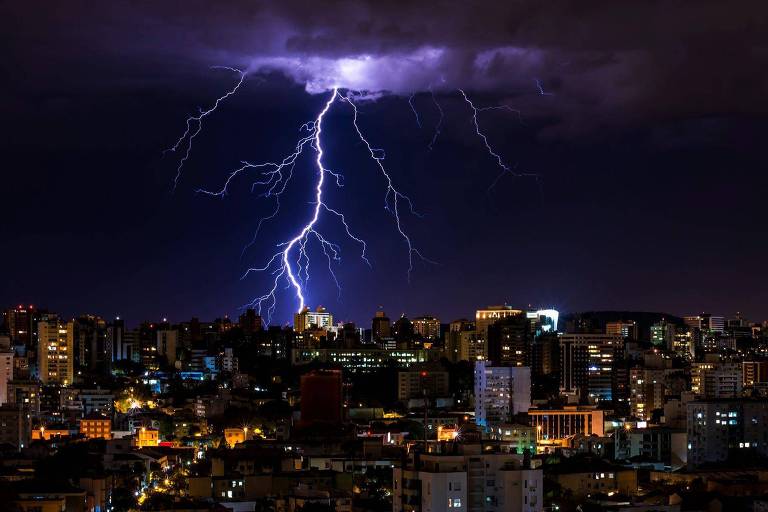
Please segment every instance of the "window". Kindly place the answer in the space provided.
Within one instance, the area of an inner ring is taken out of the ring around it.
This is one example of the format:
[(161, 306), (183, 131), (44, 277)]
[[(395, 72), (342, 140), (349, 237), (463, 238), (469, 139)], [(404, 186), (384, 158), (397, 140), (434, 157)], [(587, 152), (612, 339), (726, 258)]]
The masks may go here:
[(453, 508), (460, 508), (461, 506), (461, 499), (459, 498), (453, 498)]

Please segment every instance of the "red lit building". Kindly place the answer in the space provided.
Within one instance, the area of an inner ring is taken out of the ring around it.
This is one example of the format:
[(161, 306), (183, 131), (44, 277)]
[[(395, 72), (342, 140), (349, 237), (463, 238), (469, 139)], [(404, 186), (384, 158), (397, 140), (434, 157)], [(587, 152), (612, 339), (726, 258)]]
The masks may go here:
[(341, 423), (342, 419), (342, 375), (340, 370), (317, 370), (302, 376), (300, 384), (301, 400), (301, 424), (306, 425), (314, 422)]

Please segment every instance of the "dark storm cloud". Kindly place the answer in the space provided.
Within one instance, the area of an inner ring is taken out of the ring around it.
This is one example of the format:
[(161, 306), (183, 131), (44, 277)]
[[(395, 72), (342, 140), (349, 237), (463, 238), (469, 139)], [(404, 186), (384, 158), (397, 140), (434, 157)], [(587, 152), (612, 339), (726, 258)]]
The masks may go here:
[[(147, 77), (147, 62), (156, 62), (171, 73), (220, 64), (241, 66), (255, 72), (275, 69), (304, 84), (309, 92), (321, 92), (333, 86), (408, 94), (429, 89), (448, 90), (460, 87), (509, 99), (539, 94), (536, 79), (555, 98), (534, 105), (528, 114), (563, 118), (557, 130), (577, 133), (586, 126), (624, 124), (640, 121), (768, 111), (768, 48), (766, 36), (768, 10), (761, 1), (730, 3), (719, 1), (675, 2), (552, 1), (548, 2), (360, 2), (207, 2), (66, 2), (44, 7), (28, 1), (6, 4), (4, 38), (15, 47), (14, 58), (35, 61), (29, 79), (35, 79), (37, 65), (48, 64), (65, 76), (73, 58), (86, 58), (106, 83), (112, 74)], [(6, 64), (6, 74), (13, 73), (12, 62)]]

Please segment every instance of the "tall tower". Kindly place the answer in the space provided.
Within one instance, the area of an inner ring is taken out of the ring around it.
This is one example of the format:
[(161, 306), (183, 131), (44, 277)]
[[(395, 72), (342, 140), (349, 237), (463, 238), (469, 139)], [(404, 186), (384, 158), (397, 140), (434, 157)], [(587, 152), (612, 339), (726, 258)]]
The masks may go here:
[(39, 336), (38, 351), (39, 380), (44, 384), (54, 383), (66, 386), (72, 384), (74, 373), (74, 322), (62, 323), (56, 315), (49, 315), (48, 317), (40, 321), (38, 325)]

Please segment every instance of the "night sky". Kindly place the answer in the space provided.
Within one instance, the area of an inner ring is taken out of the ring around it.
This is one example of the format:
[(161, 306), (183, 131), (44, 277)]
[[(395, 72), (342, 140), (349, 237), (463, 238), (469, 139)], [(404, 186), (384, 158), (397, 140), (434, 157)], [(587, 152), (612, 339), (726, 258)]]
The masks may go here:
[[(372, 144), (387, 151), (385, 163), (399, 189), (411, 197), (422, 218), (403, 213), (403, 225), (420, 251), (437, 264), (417, 263), (407, 282), (407, 249), (384, 208), (384, 182), (352, 131), (350, 107), (336, 102), (323, 127), (326, 166), (345, 174), (344, 188), (328, 187), (328, 202), (343, 211), (355, 232), (367, 240), (371, 270), (334, 222), (323, 224), (326, 235), (340, 243), (343, 261), (336, 271), (343, 288), (340, 299), (319, 251), (314, 248), (307, 303), (329, 307), (337, 319), (366, 323), (380, 304), (392, 316), (431, 313), (448, 322), (489, 304), (552, 306), (566, 312), (603, 309), (730, 314), (740, 311), (755, 322), (768, 318), (767, 144), (768, 128), (768, 9), (763, 2), (534, 2), (274, 2), (0, 2), (1, 92), (0, 305), (32, 302), (66, 314), (120, 315), (133, 322), (166, 316), (173, 321), (238, 314), (238, 308), (269, 288), (269, 275), (241, 276), (248, 267), (263, 265), (287, 233), (296, 233), (310, 212), (315, 170), (309, 156), (299, 163), (279, 217), (267, 224), (246, 252), (259, 219), (274, 205), (250, 190), (255, 175), (237, 180), (224, 200), (195, 193), (198, 188), (218, 188), (240, 161), (275, 161), (293, 150), (301, 123), (313, 120), (329, 96), (328, 85), (367, 91), (374, 99), (359, 103), (361, 125)], [(183, 133), (186, 116), (209, 106), (238, 80), (215, 64), (250, 70), (243, 87), (206, 121), (177, 189), (172, 190), (179, 155), (162, 153)], [(521, 113), (492, 109), (479, 113), (480, 124), (505, 162), (539, 178), (499, 176), (499, 169), (474, 132), (471, 112), (458, 90), (462, 87), (478, 106), (508, 105)], [(296, 303), (290, 290), (281, 290), (274, 322), (289, 321)], [(441, 132), (432, 150), (428, 148), (438, 117), (429, 89), (446, 112)], [(412, 93), (422, 129), (407, 103)]]

